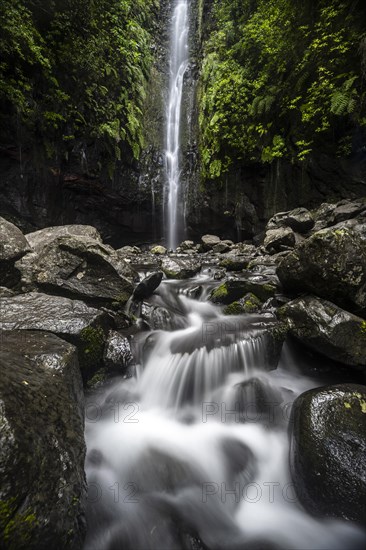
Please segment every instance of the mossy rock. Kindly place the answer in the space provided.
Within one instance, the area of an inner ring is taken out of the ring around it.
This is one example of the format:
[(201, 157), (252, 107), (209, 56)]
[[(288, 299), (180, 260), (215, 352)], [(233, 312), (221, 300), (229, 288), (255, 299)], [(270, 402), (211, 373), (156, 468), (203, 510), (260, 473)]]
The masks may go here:
[(261, 310), (262, 303), (255, 295), (251, 293), (247, 293), (244, 297), (239, 300), (233, 302), (224, 308), (223, 313), (226, 315), (237, 315), (244, 314), (257, 313)]
[(265, 301), (276, 293), (278, 287), (273, 283), (266, 280), (257, 280), (257, 278), (249, 278), (239, 280), (233, 279), (225, 282), (211, 292), (209, 300), (214, 303), (228, 305), (240, 299), (244, 296), (249, 293), (253, 294), (261, 300)]
[(366, 452), (366, 386), (354, 384), (340, 384), (310, 390), (298, 397), (294, 403), (291, 424), (293, 426), (290, 457), (292, 475), (298, 497), (305, 508), (315, 515), (344, 518), (366, 524), (366, 463), (364, 459)]

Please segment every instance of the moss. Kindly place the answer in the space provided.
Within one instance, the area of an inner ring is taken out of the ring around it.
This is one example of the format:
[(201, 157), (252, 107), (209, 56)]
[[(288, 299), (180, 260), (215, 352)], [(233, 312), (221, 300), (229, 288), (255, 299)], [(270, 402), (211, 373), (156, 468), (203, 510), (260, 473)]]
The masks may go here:
[(82, 348), (79, 354), (80, 365), (83, 370), (88, 370), (92, 367), (99, 365), (102, 359), (105, 339), (104, 333), (101, 327), (94, 328), (92, 327), (87, 327), (80, 332), (80, 339), (82, 343)]
[(25, 512), (20, 514), (16, 512), (16, 498), (12, 498), (6, 501), (0, 501), (0, 531), (1, 537), (5, 543), (5, 547), (9, 550), (24, 550), (28, 548), (32, 540), (32, 532), (38, 524), (35, 514), (28, 508)]
[(366, 334), (366, 321), (362, 321), (360, 324), (360, 330), (362, 334)]
[(97, 371), (87, 383), (86, 386), (89, 389), (93, 389), (97, 387), (105, 382), (107, 378), (106, 373), (104, 369), (101, 369)]
[(116, 303), (120, 305), (118, 306), (126, 304), (130, 297), (130, 294), (127, 292), (123, 292), (117, 296), (116, 297), (113, 303)]
[(235, 301), (224, 308), (223, 313), (226, 315), (238, 315), (244, 313), (244, 310), (242, 305), (237, 301)]
[(211, 298), (214, 300), (219, 300), (226, 297), (228, 295), (228, 291), (226, 283), (223, 283), (217, 288), (213, 290), (211, 294)]

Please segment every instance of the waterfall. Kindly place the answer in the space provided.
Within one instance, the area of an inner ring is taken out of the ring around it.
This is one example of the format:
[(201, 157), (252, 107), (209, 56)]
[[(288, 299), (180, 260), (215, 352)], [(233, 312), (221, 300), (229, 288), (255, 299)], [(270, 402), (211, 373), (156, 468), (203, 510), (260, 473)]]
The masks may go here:
[(188, 0), (178, 0), (174, 9), (171, 31), (170, 52), (170, 70), (169, 93), (166, 117), (166, 166), (168, 199), (167, 222), (167, 243), (170, 248), (175, 249), (178, 243), (179, 233), (183, 227), (184, 217), (182, 204), (180, 204), (180, 174), (181, 170), (180, 163), (181, 110), (184, 75), (188, 66), (188, 35), (189, 29)]

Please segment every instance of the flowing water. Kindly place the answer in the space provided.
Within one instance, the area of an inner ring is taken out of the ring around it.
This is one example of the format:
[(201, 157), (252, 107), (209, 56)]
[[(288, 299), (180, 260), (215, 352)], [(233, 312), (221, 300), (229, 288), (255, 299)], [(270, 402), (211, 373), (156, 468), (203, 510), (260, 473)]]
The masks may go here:
[(166, 132), (166, 164), (168, 195), (167, 230), (167, 242), (169, 247), (173, 249), (177, 248), (179, 235), (183, 227), (183, 216), (182, 203), (179, 199), (181, 194), (180, 185), (180, 144), (181, 122), (181, 110), (184, 76), (188, 66), (188, 35), (189, 29), (188, 0), (178, 0), (174, 8), (171, 32), (170, 59), (170, 74), (169, 93), (166, 117), (167, 121)]
[(136, 364), (133, 377), (116, 379), (89, 397), (86, 410), (87, 474), (89, 489), (87, 517), (88, 533), (84, 550), (197, 550), (208, 548), (213, 550), (328, 549), (350, 550), (364, 547), (365, 535), (355, 526), (344, 521), (317, 519), (307, 514), (296, 499), (288, 467), (288, 427), (292, 402), (300, 393), (320, 384), (300, 372), (297, 365), (299, 359), (290, 347), (284, 345), (277, 370), (272, 370), (275, 351), (270, 334), (275, 320), (270, 313), (229, 317), (222, 315), (221, 308), (206, 302), (207, 294), (214, 283), (206, 273), (186, 282), (164, 281), (145, 307), (142, 315), (148, 316), (155, 330), (143, 330), (135, 336), (133, 350)]

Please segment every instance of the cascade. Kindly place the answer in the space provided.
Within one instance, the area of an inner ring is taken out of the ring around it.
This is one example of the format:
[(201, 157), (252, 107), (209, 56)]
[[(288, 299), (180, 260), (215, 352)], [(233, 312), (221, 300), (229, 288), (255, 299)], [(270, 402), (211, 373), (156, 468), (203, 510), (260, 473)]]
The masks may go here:
[(270, 330), (275, 320), (270, 313), (226, 317), (220, 307), (206, 301), (207, 292), (202, 292), (200, 300), (189, 298), (189, 290), (201, 285), (208, 292), (215, 283), (207, 272), (187, 281), (164, 281), (147, 303), (152, 310), (164, 310), (167, 314), (161, 316), (159, 329), (137, 334), (133, 348), (136, 365), (135, 373), (129, 378), (118, 377), (90, 397), (86, 407), (87, 475), (89, 490), (87, 505), (88, 529), (85, 550), (220, 550), (276, 548), (327, 550), (361, 549), (365, 543), (365, 534), (357, 527), (344, 521), (316, 518), (305, 512), (294, 494), (288, 463), (289, 443), (287, 434), (291, 404), (299, 394), (320, 384), (299, 371), (296, 366), (299, 359), (292, 348), (285, 345), (277, 369), (272, 371), (268, 359)]
[(189, 29), (188, 0), (177, 0), (174, 10), (171, 28), (170, 51), (170, 70), (169, 91), (166, 116), (166, 152), (165, 156), (166, 162), (167, 190), (168, 202), (167, 206), (166, 233), (167, 243), (170, 248), (175, 249), (178, 243), (178, 239), (183, 229), (184, 217), (180, 184), (180, 177), (181, 173), (180, 156), (181, 112), (184, 76), (188, 66), (188, 35)]

